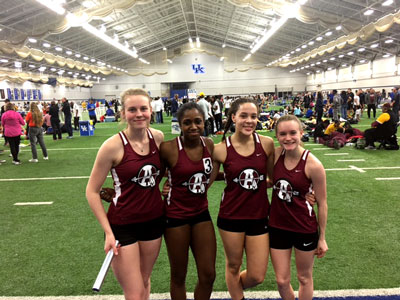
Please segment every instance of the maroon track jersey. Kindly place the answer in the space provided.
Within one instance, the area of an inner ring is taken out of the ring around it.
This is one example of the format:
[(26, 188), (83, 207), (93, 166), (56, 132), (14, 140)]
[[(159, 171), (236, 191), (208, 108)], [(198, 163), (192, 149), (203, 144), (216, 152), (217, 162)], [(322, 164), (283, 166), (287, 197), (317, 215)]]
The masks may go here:
[(305, 195), (312, 190), (312, 181), (306, 177), (305, 170), (305, 165), (310, 151), (305, 150), (302, 155), (296, 167), (291, 170), (286, 169), (284, 164), (285, 152), (284, 150), (275, 164), (273, 176), (274, 182), (271, 207), (269, 218), (269, 226), (281, 229), (301, 233), (313, 233), (318, 231), (318, 226), (315, 213), (311, 205), (305, 200)]
[(124, 147), (124, 154), (120, 164), (110, 170), (114, 181), (115, 196), (111, 203), (107, 214), (110, 223), (119, 225), (149, 221), (163, 215), (163, 203), (159, 187), (159, 183), (162, 176), (161, 172), (162, 168), (158, 149), (150, 130), (147, 130), (150, 147), (150, 152), (146, 155), (141, 155), (135, 152), (131, 146), (126, 136), (122, 131), (119, 133)]
[(267, 156), (261, 144), (258, 134), (254, 132), (255, 151), (250, 155), (245, 157), (236, 152), (231, 142), (230, 136), (226, 139), (227, 155), (226, 159), (223, 165), (226, 185), (222, 197), (220, 206), (219, 217), (227, 219), (260, 219), (268, 217), (269, 204), (267, 192), (266, 178), (267, 172)]
[(172, 218), (185, 219), (201, 213), (208, 208), (207, 193), (209, 179), (212, 169), (212, 158), (202, 137), (201, 140), (203, 147), (203, 157), (198, 161), (192, 161), (185, 152), (180, 136), (176, 138), (178, 149), (178, 160), (175, 166), (170, 170), (168, 172), (169, 181), (171, 186), (166, 203), (166, 216)]

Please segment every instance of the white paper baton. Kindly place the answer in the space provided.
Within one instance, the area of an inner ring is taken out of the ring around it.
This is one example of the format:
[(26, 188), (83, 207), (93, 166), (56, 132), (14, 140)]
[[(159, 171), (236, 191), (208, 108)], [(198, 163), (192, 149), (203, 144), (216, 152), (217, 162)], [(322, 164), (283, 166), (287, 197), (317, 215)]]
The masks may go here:
[[(110, 249), (107, 254), (102, 265), (100, 270), (98, 274), (94, 284), (92, 288), (92, 290), (96, 292), (100, 292), (101, 287), (103, 283), (108, 271), (114, 255), (113, 249)], [(115, 246), (118, 247), (119, 243), (119, 242), (117, 239), (116, 242)]]

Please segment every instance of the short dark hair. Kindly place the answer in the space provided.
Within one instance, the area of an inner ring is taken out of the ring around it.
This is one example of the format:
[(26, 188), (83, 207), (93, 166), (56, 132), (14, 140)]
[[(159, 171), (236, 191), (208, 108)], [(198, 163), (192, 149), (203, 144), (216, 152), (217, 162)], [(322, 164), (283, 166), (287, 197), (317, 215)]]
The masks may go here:
[(179, 109), (176, 116), (178, 120), (178, 122), (180, 125), (184, 114), (187, 110), (197, 109), (203, 118), (203, 121), (205, 121), (205, 114), (203, 110), (200, 105), (199, 105), (195, 102), (188, 102), (184, 104), (179, 108)]

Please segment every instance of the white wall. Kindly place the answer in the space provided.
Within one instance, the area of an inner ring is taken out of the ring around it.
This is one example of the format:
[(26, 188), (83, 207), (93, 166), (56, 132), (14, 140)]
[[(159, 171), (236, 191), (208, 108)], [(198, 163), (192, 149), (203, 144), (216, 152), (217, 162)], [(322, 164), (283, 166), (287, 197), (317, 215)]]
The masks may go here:
[(352, 66), (324, 72), (312, 74), (307, 76), (307, 90), (327, 90), (336, 89), (340, 90), (350, 88), (377, 88), (381, 89), (385, 88), (388, 91), (395, 86), (400, 86), (400, 68), (399, 59), (393, 56), (389, 58), (377, 60), (363, 64)]
[[(303, 91), (306, 85), (306, 76), (302, 74), (289, 73), (289, 70), (278, 68), (270, 68), (252, 69), (242, 72), (238, 71), (228, 72), (224, 70), (225, 63), (220, 61), (219, 57), (203, 53), (190, 53), (184, 55), (175, 57), (172, 64), (168, 64), (165, 75), (158, 75), (146, 76), (142, 75), (134, 76), (127, 75), (108, 77), (107, 80), (94, 85), (92, 89), (92, 96), (95, 98), (101, 98), (105, 95), (112, 94), (120, 95), (125, 89), (132, 88), (142, 88), (151, 92), (151, 96), (164, 96), (167, 92), (165, 85), (166, 83), (181, 82), (191, 82), (190, 87), (206, 94), (243, 94), (269, 92), (275, 92), (275, 84), (279, 91)], [(192, 64), (198, 65), (199, 63), (204, 69), (205, 74), (195, 74), (192, 68)], [(242, 69), (247, 68), (242, 65)], [(147, 71), (151, 73), (151, 69)]]

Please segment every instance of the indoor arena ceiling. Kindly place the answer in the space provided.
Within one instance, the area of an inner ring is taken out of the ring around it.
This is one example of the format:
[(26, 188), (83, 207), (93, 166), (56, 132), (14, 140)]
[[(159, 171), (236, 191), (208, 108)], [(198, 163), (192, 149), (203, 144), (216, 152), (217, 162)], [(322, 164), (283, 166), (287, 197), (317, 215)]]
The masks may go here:
[[(127, 46), (145, 62), (147, 57), (160, 51), (170, 50), (188, 43), (188, 39), (192, 38), (196, 48), (196, 37), (203, 43), (213, 46), (240, 49), (245, 54), (250, 52), (256, 41), (287, 13), (281, 2), (293, 4), (294, 0), (117, 0), (67, 0), (61, 5), (66, 11), (61, 16), (39, 3), (39, 0), (2, 0), (0, 4), (0, 43), (14, 49), (6, 51), (0, 47), (0, 68), (16, 69), (15, 61), (22, 62), (22, 69), (34, 69), (45, 65), (49, 73), (52, 66), (47, 60), (34, 59), (34, 55), (26, 55), (27, 51), (54, 54), (50, 57), (65, 57), (84, 64), (95, 65), (101, 61), (105, 69), (114, 67), (124, 69), (135, 58), (105, 42), (80, 26), (70, 27), (88, 22), (94, 28), (105, 30), (105, 34), (112, 38), (117, 35), (119, 43)], [(400, 0), (377, 1), (371, 0), (308, 0), (301, 8), (301, 17), (290, 18), (270, 39), (253, 54), (255, 61), (276, 66), (286, 59), (297, 62), (287, 66), (291, 70), (297, 70), (304, 73), (355, 64), (380, 58), (385, 55), (398, 55), (400, 51), (400, 18), (398, 9)], [(322, 55), (314, 55), (305, 60), (295, 60), (301, 56), (342, 37), (369, 29), (369, 33)], [(379, 30), (371, 30), (371, 25), (383, 17), (394, 15), (394, 21)], [(83, 17), (74, 20), (75, 24), (67, 22), (67, 14)], [(36, 38), (36, 43), (30, 42), (28, 38)], [(18, 54), (19, 49), (24, 46), (24, 51)], [(63, 68), (68, 70), (68, 64)]]

